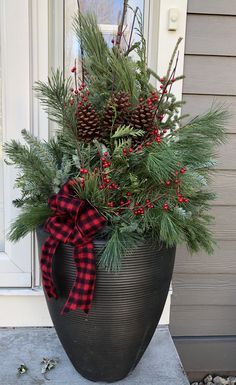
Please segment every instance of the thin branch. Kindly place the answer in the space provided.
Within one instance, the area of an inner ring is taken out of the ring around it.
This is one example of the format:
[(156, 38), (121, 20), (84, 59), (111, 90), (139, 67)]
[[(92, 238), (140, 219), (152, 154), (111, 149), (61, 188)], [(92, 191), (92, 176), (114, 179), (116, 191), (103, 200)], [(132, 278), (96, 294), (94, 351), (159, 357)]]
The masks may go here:
[(129, 41), (127, 49), (128, 52), (129, 50), (131, 45), (132, 37), (134, 29), (135, 22), (137, 15), (137, 13), (139, 9), (139, 7), (136, 7), (135, 11), (134, 12), (132, 24), (130, 34)]
[(120, 46), (122, 34), (123, 33), (123, 29), (125, 20), (125, 17), (127, 12), (128, 4), (128, 0), (124, 0), (123, 3), (123, 9), (120, 23), (119, 23), (117, 35), (116, 42), (117, 46)]
[[(174, 77), (177, 69), (179, 57), (179, 53), (178, 48), (179, 45), (182, 40), (182, 38), (179, 38), (177, 42), (174, 50), (170, 60), (168, 69), (167, 74), (167, 78), (164, 83), (164, 87), (162, 90), (162, 94), (160, 99), (154, 111), (153, 121), (154, 121), (160, 105), (165, 95), (165, 92), (168, 86), (170, 85), (170, 91), (172, 87), (172, 80)], [(171, 69), (176, 55), (177, 53), (176, 61), (173, 69), (171, 73)]]
[(171, 70), (174, 60), (175, 57), (177, 53), (178, 49), (178, 48), (180, 44), (183, 39), (184, 38), (180, 37), (177, 42), (171, 57), (168, 68), (167, 73), (167, 78), (169, 78)]

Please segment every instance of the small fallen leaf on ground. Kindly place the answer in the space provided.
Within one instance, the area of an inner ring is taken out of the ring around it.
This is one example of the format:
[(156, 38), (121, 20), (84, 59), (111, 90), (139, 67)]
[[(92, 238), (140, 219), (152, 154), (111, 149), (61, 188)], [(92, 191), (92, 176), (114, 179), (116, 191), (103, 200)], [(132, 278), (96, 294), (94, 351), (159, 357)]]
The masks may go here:
[(50, 358), (43, 358), (43, 359), (41, 363), (43, 365), (41, 371), (42, 375), (43, 374), (49, 371), (54, 368), (57, 364), (58, 363), (58, 359), (56, 358), (48, 359)]
[(25, 364), (21, 364), (17, 369), (17, 374), (20, 375), (25, 374), (28, 370), (28, 369)]

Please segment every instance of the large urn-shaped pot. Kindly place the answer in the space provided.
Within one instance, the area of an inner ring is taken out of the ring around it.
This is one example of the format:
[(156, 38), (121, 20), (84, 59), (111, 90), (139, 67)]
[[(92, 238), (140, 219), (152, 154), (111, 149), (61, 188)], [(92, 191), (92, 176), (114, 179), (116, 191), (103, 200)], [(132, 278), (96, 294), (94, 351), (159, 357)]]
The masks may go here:
[[(160, 319), (167, 296), (174, 266), (175, 248), (155, 247), (146, 242), (139, 244), (123, 258), (121, 271), (117, 274), (98, 269), (94, 297), (91, 310), (88, 315), (77, 309), (64, 315), (60, 314), (75, 279), (76, 270), (73, 258), (73, 247), (67, 244), (60, 244), (53, 259), (53, 276), (59, 296), (58, 300), (46, 298), (49, 311), (58, 336), (69, 358), (76, 369), (81, 375), (92, 381), (115, 382), (127, 376), (129, 372), (133, 370), (138, 363), (146, 349), (152, 337)], [(41, 254), (41, 248), (48, 235), (40, 227), (37, 231), (39, 250)], [(100, 250), (104, 247), (105, 241), (94, 240), (95, 254), (99, 255)]]

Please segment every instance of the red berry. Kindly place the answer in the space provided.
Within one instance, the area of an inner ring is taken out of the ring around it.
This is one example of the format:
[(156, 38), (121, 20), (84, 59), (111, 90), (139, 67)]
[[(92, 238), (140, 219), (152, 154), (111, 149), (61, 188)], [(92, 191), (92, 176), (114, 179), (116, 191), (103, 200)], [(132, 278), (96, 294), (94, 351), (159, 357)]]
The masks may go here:
[(80, 172), (81, 174), (84, 173), (84, 169), (80, 169)]
[(186, 169), (185, 168), (181, 168), (180, 173), (184, 174), (186, 171)]
[(88, 98), (84, 97), (84, 102), (87, 102), (88, 100)]
[(162, 84), (165, 80), (165, 78), (163, 76), (161, 79), (160, 77), (160, 82), (162, 82)]
[(178, 200), (179, 203), (181, 203), (185, 200), (184, 199), (183, 197), (179, 197)]
[(69, 105), (74, 105), (74, 99), (70, 99), (69, 103), (71, 104)]
[(74, 92), (76, 95), (79, 93), (78, 89), (75, 89)]
[(129, 200), (131, 199), (127, 200), (126, 204), (128, 207), (131, 203), (131, 200)]
[(109, 168), (111, 164), (112, 163), (108, 162), (105, 161), (102, 166), (104, 168)]
[(114, 202), (108, 202), (108, 204), (106, 204), (110, 207), (114, 207)]
[(101, 185), (99, 186), (100, 190), (106, 189), (105, 188), (105, 186), (103, 185)]
[(76, 72), (76, 67), (74, 65), (71, 69), (71, 72), (74, 73)]
[(102, 162), (106, 162), (106, 161), (105, 157), (102, 157), (101, 160)]
[(107, 157), (108, 156), (108, 152), (106, 152), (108, 151), (104, 152), (104, 156)]
[(164, 87), (164, 85), (160, 85), (160, 89), (163, 89)]
[(162, 131), (164, 133), (168, 132), (166, 131), (168, 130), (164, 128)]
[(174, 182), (175, 184), (179, 184), (177, 183), (181, 182), (177, 179), (175, 179)]
[(150, 200), (148, 199), (146, 199), (146, 203), (150, 203)]
[(131, 149), (130, 147), (129, 152), (132, 153), (133, 151), (132, 147)]
[(123, 153), (126, 157), (127, 153), (127, 149), (123, 149)]
[(168, 203), (164, 203), (163, 205), (163, 209), (166, 210), (170, 209), (169, 208), (169, 207)]
[(86, 86), (85, 83), (82, 83), (81, 86), (83, 88), (87, 87)]
[(126, 196), (131, 196), (132, 195), (131, 192), (128, 191), (126, 194)]
[(158, 143), (161, 143), (161, 138), (158, 136), (156, 139), (157, 144)]
[(86, 169), (84, 169), (83, 172), (84, 174), (88, 174), (88, 170)]
[(166, 186), (170, 186), (171, 185), (171, 181), (167, 180), (169, 181), (166, 181), (165, 185), (166, 183)]
[(142, 102), (145, 100), (143, 98), (139, 98), (139, 101)]

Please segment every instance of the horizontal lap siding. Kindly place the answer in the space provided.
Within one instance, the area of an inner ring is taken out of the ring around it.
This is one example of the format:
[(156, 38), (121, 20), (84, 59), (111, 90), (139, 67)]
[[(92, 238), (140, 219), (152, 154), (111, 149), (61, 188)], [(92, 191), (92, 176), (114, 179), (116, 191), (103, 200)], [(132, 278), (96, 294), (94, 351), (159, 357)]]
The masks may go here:
[[(235, 40), (236, 30), (236, 16), (204, 15), (189, 15), (187, 21), (187, 25), (186, 46), (185, 50), (186, 54), (201, 55), (208, 55), (232, 56), (236, 56), (236, 44)], [(222, 23), (225, 26), (222, 29)]]
[(218, 95), (235, 96), (236, 90), (236, 57), (211, 56), (197, 55), (186, 55), (185, 60), (184, 74), (186, 78), (184, 82), (184, 94), (201, 94)]
[(188, 14), (193, 13), (208, 14), (231, 15), (236, 15), (236, 4), (235, 0), (189, 0), (188, 3)]
[(175, 268), (175, 278), (179, 274), (185, 274), (187, 279), (188, 275), (193, 273), (200, 277), (201, 274), (212, 275), (216, 276), (219, 274), (236, 274), (236, 259), (234, 250), (236, 250), (236, 240), (218, 240), (217, 245), (215, 249), (214, 255), (209, 255), (202, 251), (196, 254), (192, 255), (189, 254), (184, 246), (179, 247), (178, 252), (178, 257), (176, 261)]
[(191, 336), (236, 335), (236, 213), (236, 38), (236, 0), (188, 0), (188, 11), (185, 56), (183, 98), (186, 102), (182, 113), (191, 115), (185, 121), (208, 110), (211, 106), (221, 102), (228, 106), (232, 114), (231, 119), (227, 127), (227, 143), (220, 148), (217, 155), (217, 168), (211, 188), (217, 193), (217, 198), (213, 203), (211, 211), (216, 218), (212, 228), (217, 244), (214, 254), (209, 257), (204, 251), (191, 256), (184, 246), (178, 248), (175, 269), (173, 279), (173, 292), (171, 310), (170, 328), (173, 336)]

